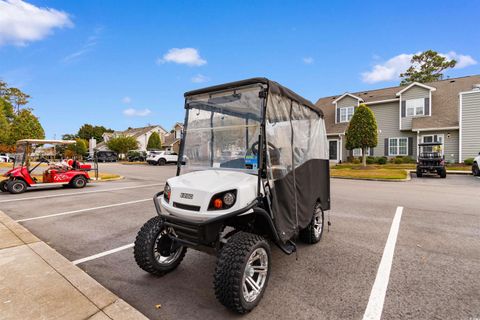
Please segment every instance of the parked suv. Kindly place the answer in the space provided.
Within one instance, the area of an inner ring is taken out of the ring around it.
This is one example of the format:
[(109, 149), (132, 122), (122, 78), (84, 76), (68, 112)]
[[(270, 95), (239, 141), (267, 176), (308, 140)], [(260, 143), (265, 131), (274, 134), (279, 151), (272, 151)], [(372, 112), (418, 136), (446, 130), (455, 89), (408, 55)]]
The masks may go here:
[(177, 163), (178, 159), (178, 157), (177, 153), (169, 151), (150, 151), (148, 155), (146, 160), (148, 164), (155, 165), (164, 165), (168, 163)]
[(474, 176), (480, 176), (480, 152), (479, 154), (474, 160), (474, 162), (472, 166), (472, 172)]
[(98, 163), (99, 162), (116, 162), (118, 158), (118, 156), (116, 152), (110, 151), (98, 151), (96, 154)]
[(14, 160), (14, 158), (12, 154), (6, 153), (0, 153), (0, 162), (13, 162)]

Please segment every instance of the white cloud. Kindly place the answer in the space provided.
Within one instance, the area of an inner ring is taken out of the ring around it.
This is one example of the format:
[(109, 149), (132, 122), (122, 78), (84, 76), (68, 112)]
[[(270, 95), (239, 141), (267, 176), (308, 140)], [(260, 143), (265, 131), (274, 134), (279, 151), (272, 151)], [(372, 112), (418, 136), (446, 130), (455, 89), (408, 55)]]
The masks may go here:
[(96, 29), (95, 27), (93, 34), (87, 38), (87, 39), (83, 45), (79, 50), (68, 55), (62, 59), (62, 62), (67, 63), (77, 59), (87, 53), (93, 50), (93, 49), (96, 45), (98, 42), (99, 36), (103, 29), (102, 27), (97, 27)]
[(180, 64), (185, 64), (191, 66), (199, 66), (203, 65), (207, 63), (207, 61), (201, 58), (199, 53), (197, 49), (193, 48), (172, 48), (165, 54), (164, 54), (162, 58), (157, 59), (156, 63), (161, 64), (169, 62)]
[(134, 116), (144, 117), (149, 115), (150, 113), (151, 115), (151, 110), (147, 109), (139, 109), (129, 108), (122, 111), (125, 116), (133, 117)]
[(467, 67), (472, 65), (476, 65), (477, 61), (472, 57), (470, 55), (466, 55), (458, 54), (454, 51), (451, 51), (445, 54), (439, 54), (450, 60), (455, 59), (457, 62), (455, 69), (459, 69)]
[(410, 65), (410, 61), (414, 54), (400, 54), (390, 59), (382, 64), (376, 64), (371, 71), (362, 73), (362, 81), (368, 83), (374, 83), (386, 81), (390, 81), (399, 78), (400, 73), (404, 72)]
[[(362, 74), (362, 81), (368, 83), (375, 83), (387, 81), (398, 80), (401, 73), (405, 72), (410, 67), (412, 58), (415, 54), (400, 54), (391, 58), (385, 62), (374, 65), (371, 71), (363, 72)], [(455, 69), (464, 68), (468, 66), (477, 64), (477, 61), (468, 55), (457, 54), (455, 51), (451, 51), (447, 53), (440, 53), (438, 54), (445, 57), (449, 60), (453, 59), (458, 60)]]
[(130, 97), (126, 96), (122, 99), (122, 103), (126, 104), (130, 104), (132, 101), (132, 99)]
[(311, 57), (304, 57), (303, 60), (304, 63), (307, 64), (312, 64), (314, 61), (315, 60)]
[(59, 10), (48, 8), (40, 8), (21, 0), (0, 0), (0, 45), (11, 44), (19, 46), (25, 45), (29, 42), (40, 40), (51, 34), (54, 28), (72, 27), (73, 25), (67, 13)]
[(194, 83), (202, 83), (207, 82), (211, 79), (210, 78), (205, 76), (201, 74), (197, 74), (197, 75), (191, 78), (191, 81)]

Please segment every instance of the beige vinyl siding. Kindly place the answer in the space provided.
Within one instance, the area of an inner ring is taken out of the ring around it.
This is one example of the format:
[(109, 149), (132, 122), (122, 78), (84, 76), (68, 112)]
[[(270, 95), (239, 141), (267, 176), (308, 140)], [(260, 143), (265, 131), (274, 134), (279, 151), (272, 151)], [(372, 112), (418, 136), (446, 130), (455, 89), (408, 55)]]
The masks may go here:
[(375, 115), (379, 131), (378, 140), (378, 145), (374, 149), (374, 156), (384, 156), (384, 147), (385, 138), (406, 137), (413, 137), (414, 144), (413, 147), (413, 153), (412, 157), (416, 157), (416, 151), (417, 145), (415, 144), (416, 138), (416, 133), (400, 131), (398, 126), (399, 120), (399, 102), (390, 102), (392, 103), (378, 104), (369, 106)]
[(477, 92), (463, 93), (462, 97), (461, 131), (462, 147), (461, 153), (462, 159), (459, 160), (463, 161), (466, 159), (476, 157), (480, 151), (480, 91)]
[(358, 100), (349, 96), (345, 96), (345, 97), (338, 101), (337, 102), (337, 108), (344, 107), (358, 106)]
[(419, 132), (419, 143), (423, 142), (423, 136), (439, 135), (443, 135), (444, 139), (444, 150), (445, 160), (450, 163), (459, 163), (459, 130), (442, 130), (440, 131)]
[[(430, 94), (430, 90), (428, 89), (417, 86), (414, 86), (409, 89), (401, 94), (401, 98), (403, 102), (404, 101), (412, 99), (429, 98)], [(411, 117), (407, 116), (403, 118), (402, 117), (401, 125), (401, 129), (404, 130), (411, 130), (412, 128), (412, 119), (415, 117), (409, 116)], [(400, 113), (400, 110), (397, 111)], [(400, 104), (399, 109), (401, 105), (402, 104)]]

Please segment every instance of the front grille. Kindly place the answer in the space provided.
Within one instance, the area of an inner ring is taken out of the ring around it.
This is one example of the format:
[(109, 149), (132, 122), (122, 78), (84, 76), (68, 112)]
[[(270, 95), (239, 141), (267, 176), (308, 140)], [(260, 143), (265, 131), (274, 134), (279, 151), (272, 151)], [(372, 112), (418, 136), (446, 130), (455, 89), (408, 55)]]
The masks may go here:
[(182, 210), (196, 211), (200, 211), (200, 206), (196, 206), (190, 205), (174, 202), (173, 201), (173, 206), (177, 208), (184, 209)]

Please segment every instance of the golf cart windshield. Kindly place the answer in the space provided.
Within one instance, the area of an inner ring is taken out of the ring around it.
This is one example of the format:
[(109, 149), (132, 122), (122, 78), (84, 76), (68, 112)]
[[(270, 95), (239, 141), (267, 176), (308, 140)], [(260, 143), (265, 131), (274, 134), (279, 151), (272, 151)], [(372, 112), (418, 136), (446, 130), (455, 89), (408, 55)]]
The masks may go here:
[(216, 93), (211, 93), (189, 96), (186, 101), (187, 115), (187, 123), (184, 135), (184, 166), (187, 170), (222, 169), (247, 171), (253, 173), (257, 173), (258, 145), (262, 115), (262, 103), (263, 99), (259, 97), (261, 86), (257, 85)]

